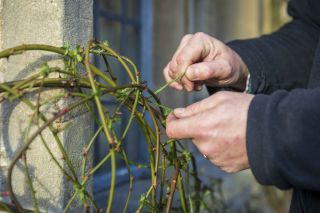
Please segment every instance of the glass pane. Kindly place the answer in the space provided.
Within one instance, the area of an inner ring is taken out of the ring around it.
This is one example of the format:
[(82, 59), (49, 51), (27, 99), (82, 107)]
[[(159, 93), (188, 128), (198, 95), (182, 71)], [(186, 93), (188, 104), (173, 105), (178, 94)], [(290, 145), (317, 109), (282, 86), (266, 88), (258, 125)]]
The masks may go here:
[[(99, 30), (100, 32), (97, 39), (102, 41), (107, 40), (111, 48), (118, 52), (120, 51), (121, 41), (121, 23), (116, 21), (112, 21), (104, 18), (100, 18), (99, 21)], [(107, 60), (116, 78), (121, 82), (123, 81), (122, 79), (124, 75), (121, 75), (122, 69), (118, 61), (111, 57), (107, 57)], [(107, 67), (104, 60), (100, 57), (99, 56), (98, 64), (100, 69), (106, 72), (107, 72)], [(105, 102), (109, 98), (104, 98)]]
[(140, 4), (140, 0), (127, 0), (128, 4), (128, 17), (132, 17), (137, 18), (139, 17)]
[(139, 29), (136, 27), (129, 26), (128, 28), (127, 26), (127, 34), (128, 38), (127, 39), (127, 50), (126, 55), (134, 62), (138, 69), (140, 68), (139, 63), (140, 65), (140, 42)]
[(121, 29), (121, 23), (117, 21), (112, 21), (104, 18), (100, 18), (99, 21), (99, 25), (98, 25), (100, 33), (99, 32), (98, 39), (101, 40), (108, 40), (108, 41), (110, 45), (115, 51), (119, 51), (120, 49), (120, 45), (121, 39), (120, 41)]
[(121, 0), (100, 0), (100, 5), (101, 9), (108, 11), (111, 11), (118, 14), (121, 14)]

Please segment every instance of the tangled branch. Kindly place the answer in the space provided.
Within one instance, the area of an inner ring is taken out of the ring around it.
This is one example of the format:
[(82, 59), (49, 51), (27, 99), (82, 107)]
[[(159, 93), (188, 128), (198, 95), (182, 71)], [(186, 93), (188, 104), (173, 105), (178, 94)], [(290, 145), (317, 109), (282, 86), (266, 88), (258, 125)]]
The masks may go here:
[[(28, 148), (38, 137), (55, 164), (73, 187), (74, 192), (64, 209), (66, 213), (72, 204), (77, 199), (81, 201), (85, 212), (100, 211), (87, 187), (88, 182), (99, 168), (108, 163), (111, 165), (111, 180), (107, 203), (106, 212), (111, 212), (116, 186), (117, 155), (123, 160), (128, 171), (129, 188), (123, 212), (127, 211), (133, 183), (133, 177), (130, 169), (133, 163), (128, 159), (123, 147), (124, 140), (134, 120), (138, 123), (148, 149), (151, 183), (147, 192), (141, 195), (137, 213), (144, 209), (150, 212), (170, 212), (173, 208), (172, 204), (176, 189), (179, 190), (180, 204), (177, 208), (184, 212), (196, 212), (204, 205), (201, 201), (205, 195), (205, 188), (198, 176), (195, 160), (191, 153), (184, 149), (180, 142), (172, 139), (161, 141), (160, 136), (160, 129), (165, 128), (165, 118), (171, 110), (162, 105), (157, 95), (169, 85), (168, 83), (154, 92), (147, 86), (146, 82), (141, 82), (140, 75), (134, 63), (127, 58), (118, 54), (105, 42), (89, 41), (84, 49), (79, 46), (72, 51), (68, 45), (61, 47), (55, 47), (47, 45), (33, 44), (27, 44), (4, 50), (0, 52), (0, 59), (7, 58), (29, 51), (46, 51), (60, 55), (65, 64), (65, 68), (51, 67), (46, 63), (30, 77), (22, 80), (0, 83), (0, 102), (11, 101), (22, 101), (33, 113), (27, 131), (25, 142), (16, 150), (8, 168), (7, 183), (8, 195), (12, 203), (0, 202), (0, 210), (4, 211), (25, 212), (41, 212), (35, 188), (29, 171)], [(59, 128), (54, 126), (54, 122), (70, 114), (76, 109), (82, 107), (95, 118), (98, 129), (84, 148), (82, 153), (81, 174), (77, 174), (75, 167), (72, 163), (58, 134), (67, 129), (68, 125)], [(33, 210), (27, 210), (19, 201), (14, 191), (13, 171), (19, 161), (23, 162), (24, 171), (29, 189), (32, 195)], [(107, 155), (92, 168), (86, 169), (89, 161), (88, 153), (93, 149), (93, 144), (101, 141), (96, 140), (97, 136), (103, 133), (109, 147)], [(66, 96), (73, 97), (75, 101), (52, 115), (49, 115), (39, 109), (50, 106), (53, 101), (61, 100)], [(107, 61), (111, 58), (115, 58), (121, 65), (126, 76), (130, 79), (128, 83), (120, 85), (117, 81), (116, 74)], [(44, 130), (50, 131), (64, 161), (63, 165), (47, 144), (47, 140), (43, 135)], [(120, 135), (115, 132), (115, 123), (122, 122), (119, 118), (122, 106), (130, 110), (130, 116)], [(40, 101), (40, 97), (44, 88), (61, 88), (65, 91), (49, 100)], [(92, 55), (102, 58), (108, 70), (102, 71), (89, 61)], [(114, 111), (100, 101), (106, 97), (112, 97), (118, 105)], [(28, 94), (34, 94), (38, 97), (36, 101), (30, 100)], [(151, 118), (151, 124), (145, 118), (147, 113)], [(173, 175), (167, 171), (171, 167), (174, 171)], [(80, 71), (83, 66), (86, 72)], [(188, 181), (182, 181), (186, 177)], [(28, 132), (35, 128), (33, 132)]]

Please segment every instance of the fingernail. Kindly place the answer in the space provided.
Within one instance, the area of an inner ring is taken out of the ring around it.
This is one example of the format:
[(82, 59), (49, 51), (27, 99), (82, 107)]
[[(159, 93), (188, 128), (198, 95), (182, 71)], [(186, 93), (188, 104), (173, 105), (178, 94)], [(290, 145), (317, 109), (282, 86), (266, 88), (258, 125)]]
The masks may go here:
[(176, 89), (179, 90), (183, 90), (183, 86), (179, 84), (177, 86), (176, 84)]
[(197, 87), (196, 85), (196, 91), (198, 91), (202, 90), (203, 86), (202, 85), (198, 85)]
[(175, 110), (174, 108), (174, 113), (180, 114), (184, 113), (185, 109), (186, 108), (176, 108)]
[(190, 80), (197, 80), (196, 72), (193, 70), (188, 70), (187, 74), (186, 72), (186, 77)]

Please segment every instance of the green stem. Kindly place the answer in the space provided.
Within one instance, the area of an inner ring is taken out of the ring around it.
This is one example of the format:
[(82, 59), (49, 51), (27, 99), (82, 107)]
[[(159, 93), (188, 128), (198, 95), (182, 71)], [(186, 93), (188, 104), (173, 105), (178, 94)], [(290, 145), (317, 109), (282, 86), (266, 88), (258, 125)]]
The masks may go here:
[(158, 94), (160, 93), (169, 86), (173, 83), (181, 80), (181, 78), (185, 75), (186, 71), (183, 71), (185, 72), (181, 72), (180, 75), (179, 73), (175, 79), (173, 79), (165, 84), (161, 87), (155, 91), (154, 90), (154, 94)]
[(109, 152), (97, 165), (88, 172), (88, 177), (92, 176), (107, 160), (111, 157), (112, 157), (112, 152)]
[(184, 213), (188, 213), (188, 207), (187, 207), (185, 194), (182, 178), (181, 172), (178, 177), (178, 188), (180, 196), (180, 199), (182, 207)]
[(136, 83), (135, 78), (134, 78), (132, 73), (128, 66), (122, 57), (119, 55), (113, 50), (109, 47), (105, 45), (101, 44), (99, 46), (103, 49), (115, 56), (124, 68), (130, 78), (132, 82), (132, 83)]
[(140, 91), (138, 91), (140, 90), (136, 91), (136, 94), (133, 106), (131, 110), (131, 114), (128, 122), (119, 141), (121, 142), (125, 138), (128, 131), (130, 127), (133, 120), (134, 115), (137, 107), (137, 105), (139, 98)]
[(176, 166), (175, 172), (173, 178), (171, 182), (170, 190), (167, 202), (166, 209), (166, 213), (170, 213), (173, 199), (177, 183), (177, 180), (180, 173), (180, 167), (178, 166)]
[(122, 149), (121, 148), (121, 153), (126, 166), (129, 178), (129, 187), (127, 196), (124, 208), (123, 209), (123, 213), (125, 213), (127, 210), (130, 199), (133, 186), (133, 176), (132, 176), (130, 167), (127, 156), (124, 150)]
[(63, 55), (64, 55), (65, 51), (63, 48), (60, 48), (49, 45), (37, 44), (22, 44), (24, 45), (17, 46), (13, 48), (10, 48), (0, 52), (0, 58), (7, 58), (12, 55), (19, 54), (23, 53), (23, 51), (37, 50), (38, 51), (40, 50), (45, 51), (57, 53)]
[(30, 174), (29, 169), (27, 164), (26, 153), (25, 151), (22, 155), (25, 155), (22, 157), (23, 159), (25, 170), (26, 175), (27, 179), (27, 182), (29, 186), (32, 198), (33, 206), (36, 213), (37, 213), (41, 212), (39, 211), (39, 207), (38, 202), (36, 197), (36, 193), (34, 189)]
[[(54, 121), (67, 113), (66, 111), (62, 111), (50, 119), (48, 120), (34, 133), (33, 134), (28, 140), (17, 152), (10, 164), (8, 170), (8, 189), (10, 193), (10, 197), (17, 207), (17, 208), (19, 212), (23, 212), (23, 209), (21, 205), (18, 201), (13, 192), (13, 188), (11, 183), (12, 179), (12, 173), (15, 165), (20, 158), (22, 154), (22, 153), (26, 151), (30, 145), (38, 135)], [(89, 100), (85, 99), (77, 103), (70, 106), (69, 110), (72, 110), (80, 105), (85, 102)]]
[(111, 181), (109, 193), (109, 197), (106, 211), (107, 213), (111, 212), (111, 209), (114, 196), (115, 186), (116, 165), (115, 153), (113, 145), (114, 143), (113, 139), (110, 134), (106, 121), (106, 119), (102, 105), (100, 100), (98, 96), (98, 92), (95, 83), (92, 73), (90, 64), (89, 63), (89, 52), (92, 42), (88, 42), (87, 47), (85, 51), (85, 57), (84, 62), (88, 75), (93, 92), (94, 96), (94, 100), (95, 100), (99, 115), (100, 116), (104, 132), (106, 136), (110, 146), (110, 150), (109, 151), (111, 154)]
[(87, 154), (91, 147), (94, 142), (103, 128), (101, 125), (93, 136), (88, 144), (84, 149), (83, 151), (85, 152), (84, 155), (82, 163), (82, 167), (81, 172), (82, 177), (86, 176), (85, 175), (86, 164)]
[(79, 193), (81, 191), (78, 190), (76, 191), (75, 191), (73, 195), (68, 202), (63, 211), (63, 213), (67, 213), (71, 205)]

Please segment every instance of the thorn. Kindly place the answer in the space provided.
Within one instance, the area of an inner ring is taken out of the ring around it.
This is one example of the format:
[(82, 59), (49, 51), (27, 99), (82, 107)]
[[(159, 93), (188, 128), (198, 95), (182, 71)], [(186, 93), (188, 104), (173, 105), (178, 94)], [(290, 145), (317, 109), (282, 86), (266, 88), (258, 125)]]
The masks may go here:
[(89, 177), (87, 175), (82, 177), (83, 181), (89, 180), (88, 179)]
[(70, 109), (66, 107), (67, 108), (62, 109), (61, 113), (64, 114), (68, 113), (70, 110)]

